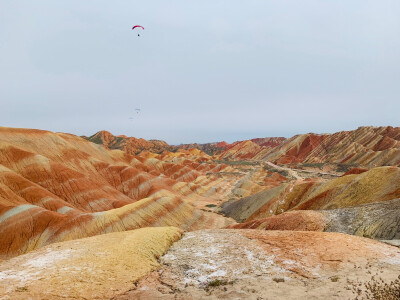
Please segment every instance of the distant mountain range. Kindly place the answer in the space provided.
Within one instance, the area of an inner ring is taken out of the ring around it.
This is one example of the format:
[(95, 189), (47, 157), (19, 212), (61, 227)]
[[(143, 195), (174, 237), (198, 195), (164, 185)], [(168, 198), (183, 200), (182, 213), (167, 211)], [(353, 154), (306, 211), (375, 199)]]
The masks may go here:
[(180, 149), (198, 149), (218, 160), (266, 160), (279, 164), (302, 163), (330, 163), (355, 165), (369, 167), (389, 165), (396, 166), (400, 165), (400, 127), (361, 127), (352, 131), (343, 131), (331, 134), (316, 134), (312, 133), (297, 135), (287, 139), (283, 137), (270, 137), (239, 141), (229, 144), (225, 142), (197, 144), (170, 145), (163, 141), (138, 139), (133, 137), (115, 136), (106, 131), (101, 131), (89, 137), (84, 137), (90, 141), (98, 144), (102, 144), (109, 149), (120, 149), (129, 154), (138, 154), (143, 151), (161, 153), (165, 151), (174, 152)]

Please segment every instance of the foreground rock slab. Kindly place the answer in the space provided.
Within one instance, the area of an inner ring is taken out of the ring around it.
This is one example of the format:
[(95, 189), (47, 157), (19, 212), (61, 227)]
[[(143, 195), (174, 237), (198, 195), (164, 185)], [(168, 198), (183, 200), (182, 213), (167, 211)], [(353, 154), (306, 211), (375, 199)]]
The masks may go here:
[(136, 281), (159, 266), (157, 259), (166, 252), (170, 245), (181, 237), (182, 231), (174, 227), (160, 227), (156, 228), (146, 228), (130, 231), (106, 234), (88, 238), (53, 244), (27, 254), (0, 263), (0, 299), (109, 299), (116, 295), (128, 291)]
[(162, 258), (162, 268), (145, 277), (131, 290), (113, 299), (350, 299), (357, 297), (352, 291), (352, 284), (348, 281), (357, 281), (364, 282), (370, 280), (373, 275), (377, 274), (385, 280), (395, 280), (400, 273), (400, 249), (373, 240), (337, 233), (290, 231), (240, 230), (201, 230), (184, 234), (183, 238), (172, 246)]

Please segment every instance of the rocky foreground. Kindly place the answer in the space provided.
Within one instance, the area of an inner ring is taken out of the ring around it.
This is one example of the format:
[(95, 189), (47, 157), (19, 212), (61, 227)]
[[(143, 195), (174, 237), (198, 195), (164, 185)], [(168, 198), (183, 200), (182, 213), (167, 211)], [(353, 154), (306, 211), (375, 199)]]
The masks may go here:
[(124, 232), (112, 233), (99, 236), (54, 244), (4, 262), (0, 266), (0, 299), (109, 299), (132, 288), (136, 281), (159, 266), (157, 259), (164, 253), (172, 243), (180, 238), (182, 231), (174, 227), (159, 227), (157, 228), (147, 228)]
[(367, 282), (376, 274), (388, 282), (396, 279), (400, 272), (400, 249), (367, 239), (334, 233), (272, 231), (268, 232), (255, 230), (205, 230), (185, 234), (179, 242), (175, 243), (161, 260), (162, 267), (159, 271), (155, 271), (140, 281), (134, 289), (114, 299), (350, 299), (354, 299), (357, 295), (353, 290), (354, 283)]
[(54, 244), (7, 261), (0, 264), (0, 299), (273, 299), (354, 299), (357, 294), (352, 290), (355, 284), (366, 282), (374, 275), (387, 281), (395, 280), (400, 273), (400, 249), (377, 241), (338, 233), (305, 232), (297, 231), (224, 230), (202, 230), (186, 233), (181, 237), (182, 231), (174, 227), (148, 228), (125, 232), (114, 233), (78, 240)]

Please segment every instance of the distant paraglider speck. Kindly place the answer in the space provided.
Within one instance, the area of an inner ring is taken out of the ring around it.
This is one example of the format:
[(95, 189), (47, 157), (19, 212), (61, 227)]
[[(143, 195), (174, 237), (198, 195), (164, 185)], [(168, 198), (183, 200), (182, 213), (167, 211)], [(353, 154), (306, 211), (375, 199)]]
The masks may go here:
[[(136, 28), (142, 28), (144, 31), (144, 27), (140, 25), (136, 25), (132, 27), (132, 31), (133, 30)], [(140, 36), (140, 34), (138, 33), (139, 38)]]
[[(137, 113), (138, 115), (141, 111), (141, 109), (139, 108), (135, 108), (136, 115)], [(132, 116), (128, 118), (130, 119), (128, 120), (132, 120), (136, 118)]]

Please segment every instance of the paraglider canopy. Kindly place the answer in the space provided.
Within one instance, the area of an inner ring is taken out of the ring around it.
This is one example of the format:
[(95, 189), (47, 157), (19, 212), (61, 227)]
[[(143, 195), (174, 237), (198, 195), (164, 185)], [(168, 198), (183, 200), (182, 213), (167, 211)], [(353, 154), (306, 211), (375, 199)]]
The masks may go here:
[(142, 28), (144, 31), (144, 27), (140, 25), (136, 25), (132, 27), (132, 31), (133, 30), (136, 28)]
[[(132, 31), (133, 30), (136, 28), (142, 28), (144, 31), (144, 27), (140, 25), (136, 25), (132, 27)], [(137, 35), (140, 36), (140, 34)]]

